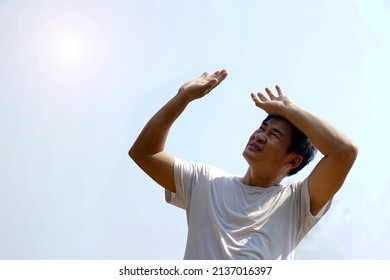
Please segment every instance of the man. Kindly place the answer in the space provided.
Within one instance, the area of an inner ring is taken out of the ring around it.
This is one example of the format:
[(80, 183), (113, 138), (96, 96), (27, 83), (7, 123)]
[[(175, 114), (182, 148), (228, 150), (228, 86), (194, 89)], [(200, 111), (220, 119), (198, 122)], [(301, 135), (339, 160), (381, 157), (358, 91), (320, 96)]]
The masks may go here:
[[(329, 208), (332, 198), (342, 185), (357, 156), (357, 148), (348, 138), (324, 121), (297, 106), (276, 85), (277, 97), (270, 89), (266, 89), (267, 97), (261, 93), (251, 95), (255, 105), (269, 114), (258, 129), (251, 136), (242, 154), (250, 166), (243, 177), (232, 176), (213, 166), (187, 162), (176, 158), (163, 150), (171, 126), (190, 102), (206, 95), (227, 77), (227, 70), (220, 70), (210, 75), (205, 73), (198, 78), (184, 84), (170, 101), (158, 111), (146, 125), (129, 151), (130, 156), (149, 176), (166, 189), (167, 201), (185, 209), (187, 215), (188, 233), (185, 259), (293, 259), (295, 248), (309, 230), (313, 227)], [(284, 187), (280, 185), (282, 179), (297, 172), (313, 158), (315, 150), (314, 145), (324, 156), (306, 179)]]

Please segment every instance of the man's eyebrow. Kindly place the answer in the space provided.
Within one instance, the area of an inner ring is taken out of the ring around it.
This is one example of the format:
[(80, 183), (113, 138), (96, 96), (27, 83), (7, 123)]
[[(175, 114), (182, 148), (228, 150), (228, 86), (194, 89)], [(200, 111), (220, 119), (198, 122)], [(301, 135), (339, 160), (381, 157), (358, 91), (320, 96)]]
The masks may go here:
[(272, 130), (279, 134), (281, 135), (279, 136), (284, 136), (284, 133), (280, 130), (276, 128), (272, 128)]
[[(281, 137), (285, 135), (283, 132), (284, 131), (282, 131), (277, 128), (272, 127), (272, 130), (280, 135)], [(268, 121), (263, 121), (265, 122), (262, 122), (261, 126), (265, 126), (267, 127), (269, 126)]]

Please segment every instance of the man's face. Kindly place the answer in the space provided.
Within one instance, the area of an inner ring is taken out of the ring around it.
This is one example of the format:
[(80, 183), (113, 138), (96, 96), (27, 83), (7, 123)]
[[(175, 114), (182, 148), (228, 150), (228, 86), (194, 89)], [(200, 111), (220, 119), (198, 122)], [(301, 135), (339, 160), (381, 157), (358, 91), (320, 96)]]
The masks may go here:
[(251, 136), (243, 152), (244, 159), (246, 159), (250, 166), (257, 168), (257, 166), (265, 170), (268, 169), (278, 169), (282, 168), (285, 162), (289, 160), (290, 157), (287, 151), (291, 143), (292, 132), (289, 124), (279, 119), (273, 118), (264, 122), (263, 122), (259, 129), (256, 130)]

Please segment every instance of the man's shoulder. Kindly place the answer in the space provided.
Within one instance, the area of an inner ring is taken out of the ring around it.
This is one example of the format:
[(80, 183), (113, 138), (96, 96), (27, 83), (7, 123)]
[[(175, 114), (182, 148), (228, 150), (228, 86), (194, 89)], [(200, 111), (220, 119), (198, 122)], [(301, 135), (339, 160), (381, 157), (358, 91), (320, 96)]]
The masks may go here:
[(195, 161), (184, 160), (177, 157), (175, 157), (175, 166), (178, 167), (192, 169), (194, 172), (199, 173), (206, 174), (212, 177), (231, 177), (231, 174), (230, 174), (223, 169), (215, 165), (207, 163), (203, 163)]
[(297, 194), (302, 192), (302, 190), (305, 192), (307, 192), (307, 178), (303, 179), (299, 179), (294, 181), (287, 182), (286, 184), (284, 184), (280, 191), (285, 194)]
[(283, 188), (288, 188), (295, 189), (300, 188), (305, 185), (307, 185), (307, 178), (303, 179), (299, 179), (291, 181), (286, 182), (283, 186)]

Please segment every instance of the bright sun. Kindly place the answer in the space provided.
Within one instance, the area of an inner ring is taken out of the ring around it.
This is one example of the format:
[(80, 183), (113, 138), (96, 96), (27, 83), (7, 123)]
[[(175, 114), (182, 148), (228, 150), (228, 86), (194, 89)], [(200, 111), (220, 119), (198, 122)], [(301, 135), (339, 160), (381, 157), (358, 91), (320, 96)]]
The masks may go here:
[(44, 70), (53, 78), (64, 81), (78, 81), (86, 79), (95, 73), (102, 60), (103, 50), (102, 36), (94, 24), (89, 20), (84, 17), (76, 15), (65, 15), (56, 18), (47, 23), (41, 32), (38, 41), (37, 50), (40, 63)]

